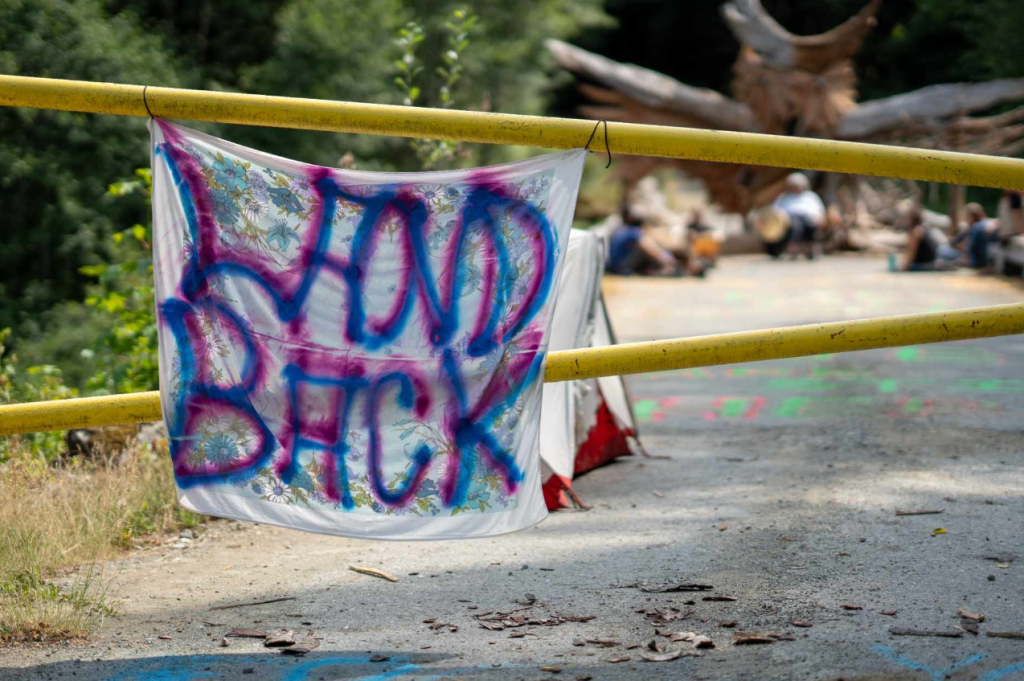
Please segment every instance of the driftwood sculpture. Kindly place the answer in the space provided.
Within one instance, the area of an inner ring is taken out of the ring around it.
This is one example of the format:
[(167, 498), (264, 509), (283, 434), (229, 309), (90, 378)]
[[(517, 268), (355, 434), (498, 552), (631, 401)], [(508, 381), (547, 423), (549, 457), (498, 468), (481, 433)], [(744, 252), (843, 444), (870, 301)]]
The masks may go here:
[[(982, 112), (1003, 103), (1024, 99), (1024, 78), (937, 85), (907, 93), (858, 104), (857, 83), (853, 60), (875, 23), (882, 0), (873, 0), (858, 14), (832, 30), (816, 36), (795, 36), (778, 24), (756, 0), (734, 0), (722, 6), (722, 16), (742, 46), (733, 70), (732, 98), (711, 90), (693, 87), (641, 66), (620, 63), (554, 39), (546, 44), (561, 66), (587, 80), (578, 87), (592, 103), (581, 108), (581, 113), (592, 119), (828, 138), (958, 150), (997, 155), (1014, 155), (1024, 150), (1024, 107), (995, 116), (974, 119), (967, 114)], [(632, 183), (661, 165), (672, 164), (705, 181), (713, 201), (728, 211), (744, 212), (773, 198), (788, 170), (700, 162), (672, 161), (626, 157), (620, 161), (619, 174)]]

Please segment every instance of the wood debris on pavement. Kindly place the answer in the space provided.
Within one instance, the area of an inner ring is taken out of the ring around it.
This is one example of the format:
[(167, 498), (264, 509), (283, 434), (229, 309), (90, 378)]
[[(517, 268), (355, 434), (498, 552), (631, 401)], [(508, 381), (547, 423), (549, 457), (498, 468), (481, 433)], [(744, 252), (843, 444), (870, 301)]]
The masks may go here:
[(248, 638), (267, 639), (267, 633), (259, 630), (234, 628), (223, 636), (233, 638)]
[(694, 613), (693, 609), (681, 610), (672, 607), (664, 609), (652, 608), (651, 609), (643, 608), (636, 611), (643, 614), (646, 619), (656, 623), (669, 623), (675, 621), (681, 621), (690, 618)]
[(557, 626), (567, 623), (585, 623), (596, 619), (596, 615), (581, 615), (561, 613), (556, 613), (541, 615), (535, 611), (539, 608), (544, 607), (533, 594), (526, 594), (526, 599), (517, 601), (524, 607), (503, 611), (488, 611), (474, 615), (473, 619), (484, 629), (492, 631), (499, 631), (527, 626)]
[(245, 603), (216, 606), (210, 608), (211, 611), (225, 610), (230, 609), (255, 606), (296, 600), (296, 597), (282, 597)]
[(294, 633), (291, 629), (281, 629), (266, 635), (264, 643), (264, 647), (287, 647), (295, 644)]
[(647, 593), (664, 593), (709, 591), (714, 589), (713, 585), (694, 583), (676, 583), (672, 584), (638, 586), (641, 590)]
[(683, 655), (683, 651), (679, 649), (665, 652), (642, 652), (640, 655), (643, 660), (649, 662), (665, 662), (677, 659)]
[(312, 631), (302, 640), (298, 641), (292, 646), (282, 648), (280, 653), (287, 655), (301, 656), (310, 652), (319, 646), (319, 639), (315, 638)]
[(941, 637), (952, 638), (959, 638), (963, 637), (963, 631), (944, 631), (922, 630), (910, 628), (898, 628), (894, 627), (888, 631), (895, 636)]
[(691, 641), (696, 649), (711, 649), (715, 648), (715, 644), (711, 638), (705, 635), (699, 635), (695, 637)]
[(751, 645), (770, 644), (775, 643), (777, 639), (767, 635), (738, 632), (734, 636), (733, 645)]
[(349, 570), (359, 573), (380, 578), (392, 582), (400, 582), (399, 578), (387, 572), (374, 568), (355, 565), (349, 565)]
[(962, 608), (957, 611), (957, 615), (964, 619), (971, 620), (980, 623), (984, 622), (986, 618), (983, 614), (978, 613), (974, 613)]

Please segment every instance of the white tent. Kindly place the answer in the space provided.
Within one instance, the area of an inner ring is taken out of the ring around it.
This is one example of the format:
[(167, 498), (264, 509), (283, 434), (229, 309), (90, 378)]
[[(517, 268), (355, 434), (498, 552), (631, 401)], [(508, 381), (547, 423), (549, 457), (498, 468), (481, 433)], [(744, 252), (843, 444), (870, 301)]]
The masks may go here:
[[(610, 461), (616, 457), (631, 454), (630, 441), (637, 438), (636, 424), (623, 380), (618, 376), (596, 379), (554, 383), (544, 385), (540, 449), (545, 500), (550, 509), (569, 506), (569, 498), (582, 505), (570, 488), (573, 477)], [(572, 230), (560, 279), (549, 343), (550, 351), (613, 345), (615, 341), (601, 294), (601, 279), (604, 271), (605, 247), (604, 240), (588, 231)]]

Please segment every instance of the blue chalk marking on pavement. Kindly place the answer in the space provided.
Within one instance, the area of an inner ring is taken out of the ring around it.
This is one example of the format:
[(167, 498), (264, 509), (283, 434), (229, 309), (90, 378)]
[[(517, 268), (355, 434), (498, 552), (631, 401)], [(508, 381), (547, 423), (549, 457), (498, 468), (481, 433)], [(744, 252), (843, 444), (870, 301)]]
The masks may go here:
[[(375, 665), (369, 657), (331, 657), (301, 661), (279, 655), (239, 656), (194, 655), (155, 658), (138, 662), (131, 668), (108, 677), (105, 681), (194, 681), (213, 678), (222, 678), (225, 664), (234, 667), (258, 667), (257, 678), (265, 681), (268, 677), (276, 681), (307, 681), (313, 678), (312, 673), (319, 668), (346, 665)], [(385, 681), (417, 673), (417, 681), (437, 681), (457, 675), (492, 669), (492, 665), (488, 664), (457, 668), (426, 676), (420, 676), (424, 670), (422, 665), (409, 662), (403, 657), (394, 657), (390, 661), (395, 667), (382, 672), (364, 676), (353, 677), (350, 681)], [(502, 663), (503, 668), (519, 666)], [(993, 677), (992, 681), (1001, 677)]]
[(930, 674), (932, 681), (943, 681), (945, 676), (987, 658), (987, 653), (975, 654), (948, 667), (940, 670), (935, 670), (919, 662), (899, 656), (894, 647), (878, 644), (874, 646), (874, 651), (886, 660), (914, 670)]
[[(281, 681), (305, 681), (309, 678), (312, 671), (321, 667), (342, 664), (373, 664), (369, 658), (364, 657), (356, 658), (328, 658), (306, 662), (291, 669), (288, 674), (282, 677)], [(419, 669), (419, 665), (413, 664), (405, 664), (390, 671), (375, 675), (359, 677), (352, 681), (384, 681)], [(404, 662), (404, 658), (393, 658), (392, 662), (398, 663)]]
[[(369, 657), (331, 657), (295, 663), (294, 659), (279, 655), (247, 656), (224, 656), (197, 655), (177, 657), (163, 657), (141, 662), (132, 668), (108, 677), (106, 681), (191, 681), (210, 678), (222, 678), (223, 670), (215, 671), (214, 667), (226, 665), (259, 667), (264, 680), (269, 667), (280, 676), (272, 677), (280, 681), (304, 681), (310, 678), (310, 672), (321, 667), (339, 665), (373, 664)], [(420, 669), (418, 665), (407, 664), (384, 675), (360, 677), (358, 681), (384, 680)], [(395, 662), (404, 662), (404, 658), (394, 658)]]
[(1017, 663), (1005, 667), (987, 672), (980, 677), (980, 681), (998, 681), (1003, 678), (1017, 672), (1024, 672), (1024, 663)]

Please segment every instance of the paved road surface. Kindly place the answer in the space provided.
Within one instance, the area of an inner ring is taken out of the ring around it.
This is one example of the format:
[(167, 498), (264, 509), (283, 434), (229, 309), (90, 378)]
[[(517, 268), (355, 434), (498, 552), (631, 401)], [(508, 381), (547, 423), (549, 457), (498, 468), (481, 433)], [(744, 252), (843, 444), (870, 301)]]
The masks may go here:
[[(280, 680), (624, 678), (677, 679), (1024, 679), (1024, 640), (986, 637), (987, 631), (1024, 631), (1024, 339), (1006, 338), (635, 377), (629, 382), (649, 451), (672, 460), (625, 460), (580, 479), (577, 490), (595, 509), (557, 514), (533, 530), (499, 539), (437, 545), (368, 543), (223, 522), (189, 545), (135, 555), (113, 566), (122, 611), (89, 646), (0, 651), (0, 678), (99, 681), (225, 679)], [(622, 340), (636, 340), (1020, 301), (1024, 291), (1010, 283), (967, 275), (891, 275), (879, 259), (837, 258), (811, 263), (778, 263), (754, 257), (730, 259), (705, 282), (631, 279), (607, 282), (609, 304)], [(265, 652), (257, 640), (235, 639), (223, 649), (220, 636), (232, 627), (271, 629), (285, 626), (323, 636), (321, 648), (298, 660)], [(717, 648), (666, 663), (644, 662), (632, 645), (650, 641), (656, 629), (707, 633)], [(535, 613), (597, 616), (590, 622), (489, 631), (477, 626), (471, 615), (489, 610), (510, 610), (536, 597)], [(700, 593), (650, 593), (615, 586), (639, 582), (705, 582), (736, 601), (703, 601)], [(959, 633), (958, 608), (982, 613), (981, 634), (951, 638), (893, 636), (892, 627)], [(788, 639), (765, 645), (733, 646), (734, 631), (781, 635)], [(401, 576), (396, 584), (349, 572), (349, 563), (375, 566)], [(209, 606), (285, 596), (294, 601), (211, 612)], [(693, 611), (686, 620), (656, 625), (642, 611)], [(942, 515), (895, 517), (896, 509), (943, 509)], [(586, 640), (620, 641), (604, 648)], [(457, 626), (432, 629), (427, 620)]]

